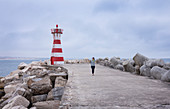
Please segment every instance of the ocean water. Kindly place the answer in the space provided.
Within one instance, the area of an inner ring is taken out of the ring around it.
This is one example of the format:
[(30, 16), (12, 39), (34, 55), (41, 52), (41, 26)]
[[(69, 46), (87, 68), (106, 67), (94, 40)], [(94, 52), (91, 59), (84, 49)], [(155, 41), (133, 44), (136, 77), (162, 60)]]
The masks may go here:
[(165, 58), (163, 59), (166, 64), (167, 62), (170, 63), (170, 58)]
[(29, 64), (30, 63), (33, 61), (41, 61), (39, 60), (43, 61), (47, 59), (42, 58), (44, 59), (27, 60), (0, 60), (0, 77), (3, 77), (9, 75), (7, 74), (11, 74), (9, 73), (15, 70), (17, 70), (18, 65), (22, 62)]

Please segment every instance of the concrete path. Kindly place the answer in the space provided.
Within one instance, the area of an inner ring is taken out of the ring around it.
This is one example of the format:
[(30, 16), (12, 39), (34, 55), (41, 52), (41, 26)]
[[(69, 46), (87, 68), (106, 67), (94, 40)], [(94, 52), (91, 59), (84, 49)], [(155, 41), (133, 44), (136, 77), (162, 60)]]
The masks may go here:
[(91, 73), (90, 65), (88, 64), (76, 64), (68, 65), (67, 64), (63, 66), (66, 67), (69, 71), (69, 80), (66, 87), (65, 93), (63, 97), (63, 104), (69, 104), (71, 109), (170, 109), (170, 84), (161, 82), (162, 81), (150, 79), (146, 77), (141, 76), (133, 75), (127, 72), (124, 72), (110, 68), (98, 65), (96, 67), (95, 72), (95, 76), (92, 76)]

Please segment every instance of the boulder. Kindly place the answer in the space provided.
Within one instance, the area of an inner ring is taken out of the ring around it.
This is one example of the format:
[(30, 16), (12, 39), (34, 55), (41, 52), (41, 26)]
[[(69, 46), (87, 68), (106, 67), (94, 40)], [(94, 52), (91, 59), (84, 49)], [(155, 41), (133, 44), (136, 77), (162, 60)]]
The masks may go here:
[(25, 107), (28, 107), (30, 103), (29, 102), (27, 99), (19, 95), (16, 96), (9, 101), (7, 105), (6, 105), (1, 109), (9, 109), (15, 106), (17, 106), (21, 105)]
[(110, 59), (110, 61), (112, 65), (112, 67), (114, 67), (119, 64), (122, 64), (122, 62), (118, 59), (115, 57), (114, 57)]
[(28, 66), (23, 69), (22, 70), (23, 73), (25, 73), (32, 68), (31, 67), (29, 64)]
[(55, 86), (53, 87), (58, 87), (65, 86), (67, 82), (67, 80), (61, 77), (57, 77), (55, 80)]
[(44, 60), (44, 64), (47, 65), (51, 65), (50, 60)]
[(21, 70), (28, 66), (26, 63), (23, 62), (18, 65), (18, 69)]
[(10, 99), (0, 99), (0, 109), (2, 109), (6, 104), (7, 106), (8, 102), (13, 98), (8, 98)]
[(42, 71), (37, 75), (36, 76), (36, 77), (41, 78), (42, 78), (48, 75), (47, 71)]
[(161, 78), (167, 70), (164, 69), (157, 66), (155, 66), (151, 69), (150, 73), (151, 71), (151, 76), (156, 79), (161, 79)]
[(166, 71), (168, 72), (165, 72), (161, 78), (162, 81), (170, 82), (170, 70)]
[(31, 70), (33, 71), (29, 71), (26, 73), (30, 76), (35, 76), (33, 75), (37, 76), (43, 71), (39, 70)]
[(17, 89), (13, 92), (13, 96), (19, 95), (23, 96), (25, 94), (26, 90), (23, 88), (17, 87), (19, 88), (15, 88)]
[(138, 53), (133, 57), (133, 59), (135, 62), (135, 64), (140, 66), (141, 67), (144, 63), (144, 62), (148, 60), (148, 58)]
[(99, 64), (103, 66), (104, 66), (104, 61), (100, 61), (100, 63)]
[(22, 84), (22, 86), (21, 84), (18, 88), (17, 86), (16, 89), (15, 89), (10, 92), (5, 94), (6, 95), (1, 98), (6, 99), (10, 99), (8, 98), (14, 97), (18, 95), (24, 96), (26, 99), (30, 100), (32, 95), (31, 94), (30, 88), (29, 90), (28, 87), (27, 87)]
[(31, 99), (31, 103), (39, 102), (42, 101), (46, 101), (47, 97), (47, 94), (42, 94), (44, 95), (40, 95), (32, 96)]
[(118, 65), (115, 66), (115, 68), (119, 70), (124, 71), (124, 69), (123, 65), (118, 64)]
[(47, 94), (52, 88), (51, 82), (48, 76), (47, 76), (43, 78), (39, 78), (29, 79), (27, 82), (28, 87), (32, 90), (32, 92), (34, 95)]
[(131, 73), (135, 72), (135, 67), (132, 66), (130, 62), (131, 61), (124, 61), (123, 64), (124, 70), (128, 72), (132, 72)]
[(139, 65), (136, 65), (135, 68), (135, 74), (139, 75), (140, 73), (140, 69)]
[(102, 61), (104, 60), (101, 58), (100, 58), (96, 60), (97, 65), (98, 64)]
[(64, 87), (56, 87), (54, 88), (48, 93), (47, 100), (61, 100), (62, 96), (64, 92)]
[(52, 73), (48, 74), (51, 81), (53, 88), (55, 84), (55, 81), (56, 77), (64, 77), (62, 78), (67, 79), (67, 75), (68, 76), (65, 72), (60, 72), (62, 73)]
[(110, 66), (112, 64), (107, 60), (102, 61), (104, 62), (104, 66)]
[(12, 98), (12, 93), (7, 93), (1, 98), (5, 100), (6, 100), (10, 98), (11, 96)]
[(133, 66), (135, 66), (135, 64), (134, 60), (130, 59), (129, 58), (129, 63)]
[(109, 61), (109, 58), (107, 57), (103, 59)]
[(169, 70), (170, 70), (170, 63), (165, 63), (163, 67), (164, 69)]
[(59, 109), (60, 101), (58, 100), (54, 100), (52, 101), (46, 101), (34, 103), (33, 106), (37, 108), (38, 109)]
[(33, 61), (28, 65), (34, 66), (41, 65), (41, 62), (39, 61)]
[(21, 105), (18, 106), (15, 106), (10, 109), (29, 109)]
[(162, 59), (151, 59), (147, 61), (146, 62), (146, 66), (150, 67), (151, 68), (155, 66), (163, 67), (165, 63), (164, 62)]
[(21, 83), (17, 83), (19, 84), (14, 84), (16, 85), (12, 84), (8, 85), (4, 87), (5, 94), (6, 93), (11, 93), (16, 90), (17, 87), (21, 85)]
[(140, 67), (140, 75), (145, 76), (146, 76), (150, 77), (151, 75), (150, 71), (151, 69), (151, 68), (145, 65), (144, 65)]
[(35, 74), (34, 76), (26, 76), (25, 74), (23, 80), (26, 84), (28, 81), (28, 80), (36, 78)]
[(5, 84), (11, 82), (15, 80), (19, 80), (20, 78), (17, 72), (16, 74), (9, 76), (11, 75), (6, 76), (4, 82)]

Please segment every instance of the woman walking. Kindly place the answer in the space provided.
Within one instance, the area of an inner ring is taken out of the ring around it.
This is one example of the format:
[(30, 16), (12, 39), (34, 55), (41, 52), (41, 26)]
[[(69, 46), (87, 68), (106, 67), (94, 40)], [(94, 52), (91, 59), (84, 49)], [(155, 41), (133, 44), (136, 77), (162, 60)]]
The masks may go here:
[(92, 72), (92, 76), (94, 76), (95, 63), (95, 58), (93, 57), (91, 61), (91, 66)]

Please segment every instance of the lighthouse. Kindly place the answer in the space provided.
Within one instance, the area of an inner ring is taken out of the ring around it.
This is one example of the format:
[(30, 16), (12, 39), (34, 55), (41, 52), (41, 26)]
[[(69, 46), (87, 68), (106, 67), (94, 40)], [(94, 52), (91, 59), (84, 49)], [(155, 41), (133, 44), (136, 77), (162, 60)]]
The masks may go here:
[(51, 53), (51, 65), (60, 64), (64, 64), (63, 49), (62, 51), (61, 40), (61, 34), (63, 34), (63, 29), (59, 29), (57, 24), (56, 27), (57, 28), (51, 29), (51, 33), (53, 36), (53, 45)]

